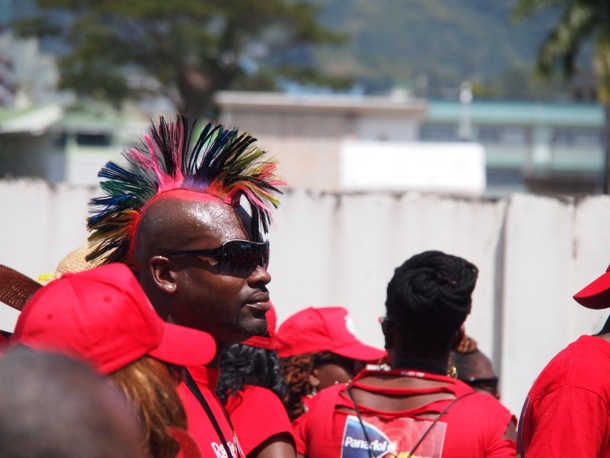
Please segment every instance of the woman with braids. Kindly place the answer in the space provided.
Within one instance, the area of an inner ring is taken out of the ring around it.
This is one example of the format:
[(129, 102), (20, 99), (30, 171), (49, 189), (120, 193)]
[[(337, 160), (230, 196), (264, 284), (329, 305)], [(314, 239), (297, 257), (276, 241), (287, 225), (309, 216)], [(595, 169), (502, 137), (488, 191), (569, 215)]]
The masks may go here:
[(347, 383), (368, 364), (379, 364), (386, 356), (386, 352), (362, 343), (356, 335), (354, 325), (345, 307), (333, 306), (335, 307), (309, 307), (294, 314), (284, 321), (278, 330), (278, 353), (281, 359), (282, 374), (289, 388), (288, 392), (284, 397), (284, 404), (292, 422), (306, 411), (309, 403), (317, 392), (334, 385)]
[(477, 267), (464, 259), (437, 251), (426, 251), (410, 258), (396, 270), (387, 288), (386, 313), (382, 325), (391, 371), (364, 370), (347, 386), (330, 387), (317, 395), (307, 412), (294, 422), (298, 456), (326, 458), (345, 456), (366, 458), (375, 457), (409, 457), (416, 456), (438, 458), (488, 457), (515, 457), (516, 418), (492, 396), (475, 392), (466, 384), (447, 375), (450, 351), (462, 336), (460, 329), (471, 309), (471, 298), (478, 274)]
[[(276, 351), (276, 337), (275, 333), (276, 319), (275, 311), (272, 306), (267, 315), (268, 331), (266, 336), (254, 336), (241, 343), (228, 345), (223, 354), (220, 365), (221, 371), (217, 392), (228, 412), (243, 451), (248, 458), (292, 458), (296, 456), (294, 438), (291, 423), (281, 400), (287, 391), (287, 387), (279, 372), (279, 358)], [(253, 425), (253, 418), (263, 420)], [(260, 415), (264, 411), (264, 419)]]

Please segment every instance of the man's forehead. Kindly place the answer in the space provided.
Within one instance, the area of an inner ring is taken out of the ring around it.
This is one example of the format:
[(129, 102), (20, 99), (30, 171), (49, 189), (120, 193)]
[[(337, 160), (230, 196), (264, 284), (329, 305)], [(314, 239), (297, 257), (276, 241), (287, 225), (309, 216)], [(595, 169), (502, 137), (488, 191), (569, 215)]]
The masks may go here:
[(206, 234), (210, 236), (218, 236), (222, 238), (242, 238), (249, 233), (250, 217), (247, 211), (241, 206), (232, 206), (216, 196), (199, 192), (179, 189), (165, 192), (155, 197), (149, 204), (143, 213), (142, 222), (143, 226), (150, 228), (155, 233), (168, 231), (174, 232), (179, 225), (182, 239), (188, 237), (187, 233), (199, 237)]
[(160, 209), (160, 213), (170, 213), (176, 216), (181, 215), (195, 217), (202, 219), (216, 219), (221, 220), (237, 218), (248, 222), (250, 218), (248, 212), (240, 205), (232, 205), (213, 195), (194, 191), (180, 189), (162, 193), (155, 197), (149, 204), (143, 213), (145, 214), (150, 209)]
[(170, 200), (194, 202), (213, 202), (227, 204), (221, 199), (211, 194), (189, 190), (181, 189), (175, 189), (169, 191), (163, 192), (154, 197), (149, 204), (166, 200)]

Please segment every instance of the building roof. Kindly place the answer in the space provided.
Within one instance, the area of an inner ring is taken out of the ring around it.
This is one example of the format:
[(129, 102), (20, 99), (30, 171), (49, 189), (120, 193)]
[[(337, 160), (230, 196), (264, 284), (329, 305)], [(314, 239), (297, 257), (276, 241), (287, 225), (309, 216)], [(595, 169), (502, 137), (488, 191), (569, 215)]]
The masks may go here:
[(317, 111), (334, 112), (338, 111), (376, 113), (380, 112), (402, 114), (409, 112), (416, 112), (424, 116), (427, 104), (425, 100), (411, 97), (408, 93), (398, 93), (392, 96), (370, 96), (326, 94), (299, 94), (271, 92), (219, 91), (215, 97), (215, 102), (224, 109), (232, 108), (273, 111), (289, 110), (293, 112), (298, 111)]
[(27, 109), (22, 109), (7, 107), (0, 108), (0, 133), (20, 133), (37, 134), (45, 131), (61, 119), (63, 115), (63, 109), (58, 105), (47, 105), (43, 106), (39, 106)]

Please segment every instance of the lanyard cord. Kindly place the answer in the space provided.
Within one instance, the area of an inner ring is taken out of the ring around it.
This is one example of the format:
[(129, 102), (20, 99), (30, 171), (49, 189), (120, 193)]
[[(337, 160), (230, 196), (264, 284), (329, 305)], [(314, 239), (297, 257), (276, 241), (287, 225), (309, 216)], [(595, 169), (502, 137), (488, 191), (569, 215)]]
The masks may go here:
[[(431, 424), (424, 432), (407, 456), (413, 456), (413, 454), (421, 444), (428, 434), (440, 419), (449, 409), (452, 406), (458, 401), (463, 398), (474, 393), (474, 390), (458, 397), (448, 404), (438, 415)], [(369, 445), (368, 450), (370, 458), (375, 458), (372, 451), (370, 440), (360, 413), (358, 405), (355, 401), (350, 387), (348, 385), (347, 390), (348, 394), (354, 405), (354, 409), (364, 434), (366, 440)]]
[(368, 449), (368, 453), (370, 458), (375, 458), (373, 454), (371, 445), (371, 441), (369, 437), (363, 421), (361, 417), (361, 414), (357, 404), (354, 399), (352, 393), (350, 386), (348, 384), (347, 389), (348, 394), (354, 405), (354, 408), (359, 422), (363, 432), (368, 445), (369, 445)]
[[(218, 422), (215, 417), (208, 403), (205, 399), (189, 371), (185, 369), (185, 383), (191, 392), (197, 399), (208, 416), (213, 426), (223, 445), (228, 457), (234, 456), (231, 452), (227, 441)], [(230, 424), (230, 420), (227, 414), (227, 418)]]

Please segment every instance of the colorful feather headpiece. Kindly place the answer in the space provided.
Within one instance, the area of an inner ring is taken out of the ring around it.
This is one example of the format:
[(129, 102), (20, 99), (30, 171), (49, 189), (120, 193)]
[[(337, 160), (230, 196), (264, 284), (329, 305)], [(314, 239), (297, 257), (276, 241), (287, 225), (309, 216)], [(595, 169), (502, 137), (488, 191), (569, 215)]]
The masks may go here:
[(276, 187), (286, 184), (275, 176), (276, 161), (260, 159), (267, 153), (253, 144), (257, 139), (248, 134), (228, 129), (219, 124), (208, 123), (192, 146), (190, 141), (194, 126), (189, 126), (186, 117), (178, 116), (174, 122), (166, 122), (162, 116), (158, 123), (151, 126), (148, 135), (144, 135), (141, 148), (133, 148), (123, 153), (130, 166), (126, 168), (110, 161), (100, 171), (98, 176), (104, 180), (100, 184), (104, 195), (90, 200), (91, 213), (88, 221), (90, 252), (86, 259), (97, 265), (120, 261), (131, 266), (133, 254), (133, 242), (138, 223), (147, 204), (156, 196), (167, 191), (180, 189), (209, 194), (221, 199), (229, 205), (238, 206), (241, 196), (245, 196), (251, 208), (253, 235), (259, 235), (261, 230), (267, 233), (272, 214), (272, 207), (278, 208), (279, 200), (275, 195), (282, 192)]

